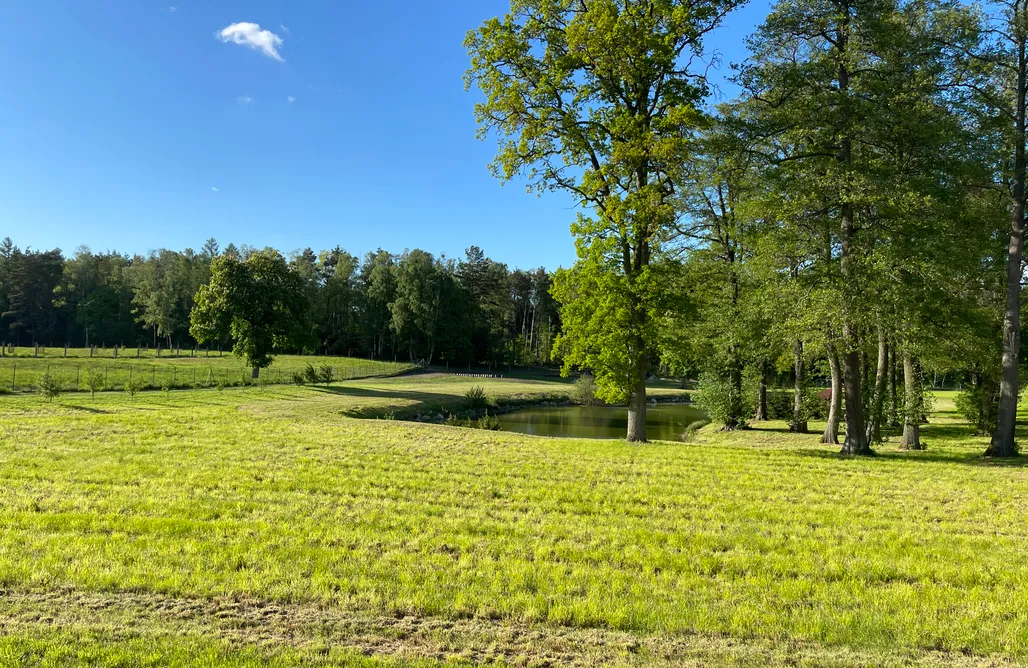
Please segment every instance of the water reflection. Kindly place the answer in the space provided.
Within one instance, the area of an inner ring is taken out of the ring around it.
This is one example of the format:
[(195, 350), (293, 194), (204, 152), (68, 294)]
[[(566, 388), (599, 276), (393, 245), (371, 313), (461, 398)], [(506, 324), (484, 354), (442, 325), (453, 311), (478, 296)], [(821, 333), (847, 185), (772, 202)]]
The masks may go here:
[[(627, 430), (627, 409), (622, 407), (587, 406), (533, 408), (498, 416), (502, 430), (544, 436), (608, 439), (624, 438)], [(705, 418), (704, 412), (690, 404), (650, 405), (647, 411), (647, 435), (650, 440), (677, 440), (690, 423)]]

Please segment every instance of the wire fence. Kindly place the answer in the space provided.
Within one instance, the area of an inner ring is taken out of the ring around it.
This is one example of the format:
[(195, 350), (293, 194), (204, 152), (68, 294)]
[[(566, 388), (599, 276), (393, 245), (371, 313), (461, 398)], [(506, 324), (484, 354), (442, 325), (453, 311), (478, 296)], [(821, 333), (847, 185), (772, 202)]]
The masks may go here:
[[(90, 363), (85, 360), (69, 360), (65, 363), (8, 359), (0, 359), (0, 390), (11, 392), (33, 392), (38, 389), (40, 380), (46, 373), (50, 375), (62, 392), (89, 391), (155, 390), (217, 388), (246, 386), (298, 384), (303, 381), (303, 369), (263, 369), (255, 380), (251, 368), (229, 367), (198, 363), (178, 364), (119, 363), (111, 360), (102, 360), (97, 363)], [(410, 367), (370, 361), (329, 364), (317, 359), (311, 366), (323, 373), (325, 369), (331, 369), (331, 382), (393, 376), (410, 369)]]

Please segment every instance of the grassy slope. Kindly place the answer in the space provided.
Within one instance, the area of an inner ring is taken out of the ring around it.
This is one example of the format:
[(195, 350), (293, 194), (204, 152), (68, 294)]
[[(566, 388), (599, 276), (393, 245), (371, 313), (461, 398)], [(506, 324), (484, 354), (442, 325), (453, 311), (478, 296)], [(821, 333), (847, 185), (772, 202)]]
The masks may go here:
[(1028, 565), (1023, 560), (1028, 469), (978, 460), (983, 444), (946, 412), (925, 429), (929, 452), (905, 454), (887, 444), (874, 460), (841, 459), (810, 436), (789, 435), (782, 423), (735, 435), (705, 431), (702, 443), (634, 446), (616, 442), (562, 440), (344, 417), (347, 412), (459, 401), (468, 386), (483, 383), (494, 396), (561, 392), (567, 386), (529, 381), (475, 381), (427, 376), (348, 383), (331, 390), (280, 388), (125, 395), (69, 396), (50, 406), (30, 397), (0, 397), (0, 631), (0, 662), (75, 664), (89, 657), (115, 665), (145, 663), (390, 665), (389, 661), (478, 662), (530, 660), (558, 664), (798, 663), (852, 665), (919, 661), (926, 664), (1028, 659)]
[[(144, 352), (137, 358), (135, 348), (125, 349), (115, 359), (113, 349), (99, 350), (90, 358), (88, 349), (69, 349), (67, 358), (62, 348), (46, 348), (37, 359), (32, 348), (16, 348), (15, 354), (0, 358), (0, 390), (32, 391), (40, 375), (49, 368), (57, 374), (65, 391), (82, 390), (88, 371), (95, 370), (106, 374), (108, 389), (122, 390), (131, 378), (155, 389), (166, 385), (175, 388), (193, 387), (194, 383), (205, 387), (220, 384), (231, 386), (251, 384), (251, 370), (239, 359), (228, 353), (221, 354), (199, 352), (194, 359), (186, 350), (180, 357), (171, 356), (165, 351), (158, 359), (154, 351)], [(278, 355), (270, 368), (261, 371), (266, 383), (291, 384), (293, 372), (302, 372), (309, 363), (317, 368), (323, 365), (332, 366), (336, 377), (342, 379), (392, 375), (411, 369), (410, 364), (337, 357)]]

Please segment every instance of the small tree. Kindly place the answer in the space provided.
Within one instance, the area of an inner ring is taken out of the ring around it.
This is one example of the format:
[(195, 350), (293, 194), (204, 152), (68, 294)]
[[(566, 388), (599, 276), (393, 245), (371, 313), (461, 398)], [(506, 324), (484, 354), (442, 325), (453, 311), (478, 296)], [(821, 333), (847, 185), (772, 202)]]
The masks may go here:
[(38, 383), (38, 392), (43, 399), (48, 403), (52, 402), (55, 399), (61, 394), (61, 385), (59, 377), (48, 368), (40, 377)]
[(105, 390), (106, 380), (103, 372), (97, 369), (92, 369), (87, 372), (85, 379), (85, 386), (91, 393), (91, 397), (94, 401), (96, 392)]

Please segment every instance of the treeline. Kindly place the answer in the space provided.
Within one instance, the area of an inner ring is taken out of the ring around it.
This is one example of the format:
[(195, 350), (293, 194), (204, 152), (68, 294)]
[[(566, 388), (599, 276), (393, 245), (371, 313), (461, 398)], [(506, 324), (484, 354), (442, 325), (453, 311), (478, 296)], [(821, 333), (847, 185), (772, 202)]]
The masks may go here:
[[(398, 255), (380, 250), (360, 259), (338, 247), (317, 253), (308, 248), (285, 257), (274, 249), (228, 246), (222, 250), (213, 238), (198, 251), (161, 249), (144, 256), (110, 252), (94, 253), (83, 246), (68, 258), (59, 250), (21, 250), (8, 237), (0, 243), (0, 341), (16, 345), (74, 346), (150, 346), (190, 348), (197, 343), (189, 331), (197, 293), (210, 282), (212, 266), (220, 256), (244, 261), (258, 254), (273, 256), (285, 264), (293, 278), (291, 301), (303, 304), (302, 336), (292, 338), (286, 351), (444, 364), (547, 365), (560, 322), (558, 310), (550, 295), (551, 277), (543, 268), (532, 271), (514, 270), (485, 256), (482, 250), (472, 246), (459, 262), (414, 249)], [(227, 334), (221, 342), (227, 349), (234, 343)], [(293, 341), (302, 341), (303, 350), (292, 350)]]

